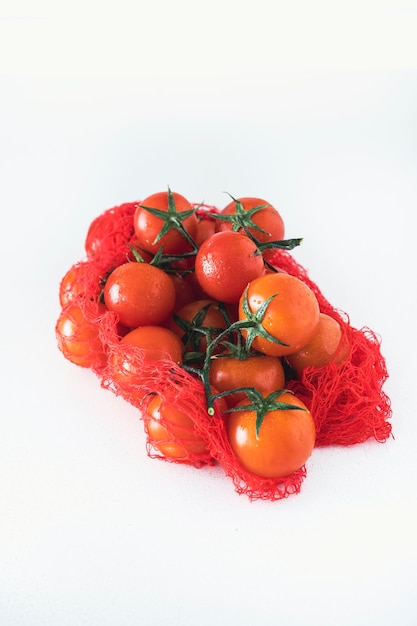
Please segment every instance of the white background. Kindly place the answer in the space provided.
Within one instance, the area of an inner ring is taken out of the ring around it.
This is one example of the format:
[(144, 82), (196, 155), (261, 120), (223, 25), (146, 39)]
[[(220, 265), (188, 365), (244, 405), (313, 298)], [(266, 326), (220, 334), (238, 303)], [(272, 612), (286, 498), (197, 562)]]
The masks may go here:
[[(227, 2), (138, 2), (135, 11), (126, 3), (34, 3), (14, 1), (0, 4), (0, 145), (1, 265), (0, 602), (0, 623), (5, 626), (254, 625), (408, 626), (417, 623), (417, 576), (416, 279), (415, 218), (417, 195), (417, 15), (415, 2)], [(394, 440), (351, 447), (314, 450), (300, 494), (279, 502), (251, 502), (237, 494), (220, 468), (193, 470), (148, 459), (142, 427), (133, 408), (100, 387), (95, 375), (65, 361), (55, 345), (54, 326), (59, 313), (58, 284), (65, 271), (84, 255), (83, 245), (89, 222), (109, 207), (165, 189), (167, 185), (192, 200), (225, 206), (225, 193), (265, 197), (282, 212), (289, 237), (305, 237), (302, 247), (293, 252), (333, 304), (349, 313), (354, 327), (368, 326), (380, 334), (390, 376), (385, 389), (392, 399)]]

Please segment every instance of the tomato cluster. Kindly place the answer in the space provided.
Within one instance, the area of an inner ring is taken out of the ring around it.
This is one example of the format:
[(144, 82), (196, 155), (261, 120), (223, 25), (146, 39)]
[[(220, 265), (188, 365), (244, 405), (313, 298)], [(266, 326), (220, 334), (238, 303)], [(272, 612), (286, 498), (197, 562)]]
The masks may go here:
[[(139, 349), (145, 361), (174, 363), (203, 383), (208, 415), (220, 414), (232, 453), (245, 470), (263, 478), (281, 479), (302, 468), (311, 454), (316, 440), (315, 421), (305, 403), (286, 387), (289, 379), (301, 379), (305, 370), (343, 361), (350, 352), (339, 322), (321, 311), (314, 291), (304, 282), (273, 264), (276, 249), (292, 250), (302, 239), (284, 239), (284, 221), (277, 209), (264, 199), (250, 197), (232, 198), (222, 210), (192, 204), (182, 195), (169, 189), (164, 192), (155, 193), (136, 205), (126, 223), (130, 226), (128, 254), (107, 271), (85, 295), (85, 266), (81, 263), (70, 269), (60, 284), (60, 301), (62, 310), (56, 325), (58, 346), (67, 359), (83, 367), (106, 368), (107, 376), (126, 385), (140, 378), (140, 370), (127, 349), (130, 345)], [(159, 389), (141, 391), (136, 392), (135, 403), (142, 402), (145, 428), (150, 442), (166, 458), (179, 460), (191, 455), (210, 454), (203, 436), (196, 429), (187, 409), (178, 402), (167, 402)], [(117, 319), (117, 343), (126, 350), (109, 351), (100, 334), (100, 327), (85, 313), (86, 297), (97, 319), (109, 312)], [(106, 243), (100, 237), (101, 220), (95, 220), (89, 229), (85, 245), (88, 258), (92, 259)]]

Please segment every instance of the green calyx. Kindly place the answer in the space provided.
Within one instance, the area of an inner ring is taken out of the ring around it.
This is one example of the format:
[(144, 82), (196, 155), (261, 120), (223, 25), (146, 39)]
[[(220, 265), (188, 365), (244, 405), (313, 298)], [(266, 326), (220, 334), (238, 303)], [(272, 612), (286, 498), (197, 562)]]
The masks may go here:
[[(259, 438), (259, 433), (265, 417), (268, 412), (282, 410), (306, 410), (304, 408), (288, 403), (277, 400), (284, 392), (293, 393), (286, 389), (277, 390), (264, 397), (258, 390), (251, 388), (242, 388), (238, 391), (244, 391), (250, 401), (249, 403), (242, 406), (239, 406), (228, 409), (227, 412), (248, 411), (252, 411), (256, 413), (256, 422), (255, 426), (256, 432), (256, 437)], [(214, 397), (219, 397), (229, 392), (218, 394)]]
[(269, 234), (253, 221), (252, 216), (260, 210), (270, 207), (270, 204), (262, 204), (247, 210), (245, 210), (241, 202), (228, 193), (230, 197), (235, 203), (235, 213), (227, 215), (223, 214), (209, 213), (210, 216), (217, 220), (228, 222), (232, 224), (232, 231), (244, 230), (248, 235), (251, 230), (257, 231), (264, 234)]
[(166, 211), (152, 207), (148, 207), (140, 204), (138, 206), (163, 221), (163, 225), (153, 243), (156, 244), (170, 231), (174, 229), (181, 233), (185, 239), (189, 242), (193, 249), (197, 250), (197, 245), (184, 227), (183, 222), (197, 211), (197, 207), (184, 211), (177, 212), (174, 198), (171, 190), (168, 186), (168, 207)]
[(208, 311), (212, 304), (208, 303), (195, 315), (191, 321), (185, 319), (174, 313), (173, 318), (184, 334), (181, 338), (187, 351), (186, 356), (186, 361), (191, 362), (204, 360), (205, 354), (199, 351), (199, 346), (202, 338), (204, 337), (208, 346), (214, 341), (215, 337), (219, 335), (223, 332), (224, 328), (219, 328), (203, 326), (204, 319)]
[(276, 297), (276, 293), (269, 297), (259, 308), (256, 312), (252, 312), (249, 307), (248, 298), (248, 286), (243, 295), (242, 308), (245, 318), (233, 323), (221, 333), (211, 341), (207, 348), (203, 369), (201, 374), (205, 390), (209, 415), (214, 415), (214, 398), (212, 394), (209, 381), (211, 360), (213, 355), (214, 348), (221, 343), (226, 345), (227, 348), (231, 345), (224, 341), (227, 337), (236, 332), (240, 334), (242, 330), (246, 330), (246, 337), (243, 339), (241, 335), (239, 341), (244, 341), (242, 348), (246, 356), (250, 353), (253, 341), (257, 337), (261, 337), (273, 343), (285, 346), (289, 345), (281, 341), (270, 333), (263, 327), (262, 322), (269, 304)]

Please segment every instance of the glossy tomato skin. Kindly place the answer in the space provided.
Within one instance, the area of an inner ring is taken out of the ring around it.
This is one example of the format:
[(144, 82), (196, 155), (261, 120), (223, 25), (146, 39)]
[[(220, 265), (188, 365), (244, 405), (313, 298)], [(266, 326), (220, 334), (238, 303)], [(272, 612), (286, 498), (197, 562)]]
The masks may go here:
[(60, 282), (59, 293), (59, 299), (61, 307), (64, 307), (68, 304), (75, 301), (78, 297), (85, 295), (85, 285), (84, 280), (87, 272), (86, 265), (82, 264), (76, 264), (67, 271)]
[(234, 453), (243, 467), (251, 473), (264, 478), (284, 478), (301, 468), (306, 462), (314, 449), (316, 434), (313, 418), (302, 401), (289, 392), (285, 392), (278, 397), (279, 401), (298, 407), (297, 409), (284, 409), (272, 410), (266, 413), (257, 438), (255, 429), (256, 413), (244, 407), (249, 401), (244, 401), (238, 405), (242, 410), (230, 413), (226, 420), (227, 431), (230, 444)]
[(161, 326), (142, 326), (132, 330), (121, 339), (121, 344), (127, 344), (136, 346), (145, 351), (146, 356), (145, 358), (153, 360), (159, 360), (167, 358), (178, 364), (182, 364), (182, 353), (184, 347), (179, 337), (169, 329)]
[(146, 325), (159, 325), (168, 319), (174, 308), (176, 295), (174, 286), (170, 277), (162, 270), (146, 263), (134, 262), (127, 262), (117, 267), (112, 271), (107, 280), (104, 289), (104, 301), (108, 309), (116, 313), (119, 317), (120, 323), (129, 328), (134, 328)]
[(167, 458), (176, 460), (185, 459), (191, 455), (207, 455), (208, 451), (206, 443), (203, 438), (196, 434), (194, 427), (194, 423), (187, 413), (185, 409), (180, 408), (173, 403), (168, 403), (164, 402), (161, 396), (156, 394), (148, 404), (144, 418), (146, 432), (152, 445), (163, 454)]
[[(172, 229), (164, 235), (156, 244), (155, 241), (165, 223), (160, 217), (156, 216), (142, 207), (154, 208), (168, 213), (169, 199), (169, 192), (158, 192), (147, 197), (137, 206), (133, 220), (135, 235), (140, 247), (154, 255), (162, 245), (164, 254), (181, 254), (192, 249), (184, 235), (177, 230)], [(172, 195), (177, 213), (192, 210), (193, 206), (185, 197), (178, 193), (172, 191)], [(197, 231), (197, 218), (194, 213), (182, 221), (182, 225), (193, 240)]]
[(349, 353), (349, 345), (347, 339), (342, 338), (342, 329), (338, 321), (334, 318), (324, 313), (320, 313), (318, 325), (310, 341), (300, 350), (286, 357), (287, 361), (296, 372), (300, 379), (304, 370), (309, 367), (319, 368), (327, 365), (332, 362), (339, 364), (343, 362), (347, 357)]
[(212, 298), (222, 302), (231, 303), (238, 302), (242, 293), (250, 281), (264, 274), (264, 261), (262, 255), (258, 253), (257, 246), (245, 235), (231, 231), (225, 231), (216, 233), (204, 241), (198, 251), (195, 262), (195, 271), (197, 279), (202, 289)]
[[(145, 430), (148, 436), (149, 441), (165, 458), (180, 461), (198, 460), (199, 457), (207, 460), (210, 456), (206, 441), (196, 430), (188, 408), (179, 401), (167, 401), (159, 394), (155, 394), (147, 405), (144, 417)], [(221, 416), (226, 410), (227, 406), (223, 398), (218, 398), (214, 404), (216, 409)], [(218, 393), (216, 389), (212, 389), (212, 394)]]
[(201, 217), (198, 221), (197, 232), (196, 230), (195, 240), (196, 244), (200, 247), (202, 243), (216, 232), (217, 223), (213, 218), (207, 217)]
[[(302, 349), (312, 337), (318, 324), (320, 311), (318, 302), (314, 293), (303, 281), (289, 274), (281, 273), (270, 273), (256, 279), (250, 283), (247, 293), (248, 306), (251, 313), (255, 313), (265, 301), (272, 296), (274, 297), (267, 307), (261, 323), (267, 332), (284, 344), (279, 344), (259, 336), (255, 337), (251, 348), (269, 355), (276, 356), (284, 356)], [(239, 320), (247, 319), (244, 309), (244, 297), (242, 296), (239, 303)]]
[[(182, 354), (184, 347), (179, 337), (167, 328), (159, 326), (143, 326), (128, 332), (111, 352), (108, 359), (108, 371), (112, 379), (124, 385), (128, 385), (127, 390), (131, 400), (136, 401), (143, 398), (143, 394), (140, 388), (140, 377), (143, 365), (148, 361), (172, 360), (175, 364), (182, 364)], [(139, 356), (137, 350), (132, 350), (131, 346), (140, 349)]]
[(175, 290), (176, 295), (174, 307), (174, 311), (177, 311), (189, 303), (195, 300), (196, 298), (192, 285), (188, 282), (181, 276), (177, 274), (170, 274), (170, 277), (173, 282)]
[[(285, 375), (283, 366), (280, 358), (272, 356), (257, 355), (248, 357), (245, 359), (239, 359), (234, 357), (221, 355), (211, 360), (209, 379), (211, 384), (220, 392), (229, 391), (243, 387), (254, 388), (264, 395), (283, 388), (285, 384)], [(235, 406), (247, 397), (243, 391), (225, 396), (225, 400), (229, 408)]]
[[(257, 197), (243, 197), (236, 200), (240, 203), (245, 211), (261, 206), (266, 208), (260, 209), (254, 213), (251, 218), (254, 224), (266, 232), (261, 232), (253, 228), (249, 228), (249, 232), (260, 242), (280, 241), (284, 239), (285, 231), (285, 227), (283, 219), (278, 210), (265, 200)], [(236, 213), (236, 203), (233, 199), (220, 213), (220, 215), (232, 215)], [(230, 222), (217, 220), (216, 225), (216, 232), (227, 230), (231, 230), (233, 226)], [(262, 255), (268, 260), (273, 256), (274, 250), (265, 250)], [(241, 228), (239, 232), (244, 231)]]
[(85, 368), (104, 366), (106, 360), (105, 349), (99, 337), (97, 325), (87, 320), (80, 306), (76, 304), (70, 303), (61, 312), (58, 318), (55, 329), (58, 347), (66, 359), (73, 363)]

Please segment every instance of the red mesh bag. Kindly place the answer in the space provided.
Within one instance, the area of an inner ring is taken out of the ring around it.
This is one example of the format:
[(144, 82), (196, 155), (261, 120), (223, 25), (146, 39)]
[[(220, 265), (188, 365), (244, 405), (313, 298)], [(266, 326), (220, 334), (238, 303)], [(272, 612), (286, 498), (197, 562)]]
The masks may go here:
[[(229, 443), (219, 401), (215, 405), (214, 415), (209, 415), (202, 381), (170, 360), (154, 361), (145, 358), (144, 352), (135, 346), (120, 343), (121, 329), (116, 315), (97, 302), (97, 294), (107, 275), (116, 266), (132, 258), (129, 246), (134, 238), (132, 218), (137, 203), (128, 203), (110, 209), (94, 220), (87, 234), (86, 245), (87, 260), (74, 264), (83, 287), (78, 287), (75, 302), (87, 320), (96, 329), (99, 342), (95, 336), (87, 344), (92, 356), (90, 367), (98, 376), (103, 387), (122, 397), (138, 409), (146, 431), (149, 418), (146, 408), (156, 392), (161, 398), (161, 406), (175, 406), (191, 418), (192, 429), (178, 428), (170, 421), (161, 416), (161, 424), (167, 432), (166, 443), (180, 444), (198, 438), (206, 444), (186, 453), (179, 458), (168, 458), (147, 438), (146, 447), (149, 457), (201, 467), (218, 463), (233, 483), (236, 493), (244, 494), (251, 500), (278, 500), (299, 492), (307, 471), (304, 466), (286, 478), (272, 479), (260, 478), (242, 468), (233, 453)], [(278, 250), (271, 261), (273, 265), (303, 280), (315, 292), (321, 312), (337, 318), (350, 347), (348, 356), (339, 366), (333, 363), (321, 368), (307, 368), (300, 381), (290, 377), (286, 386), (295, 393), (311, 411), (317, 430), (316, 446), (350, 445), (364, 442), (370, 438), (383, 443), (391, 435), (391, 404), (382, 388), (388, 376), (379, 337), (368, 328), (356, 329), (351, 326), (347, 314), (333, 307), (309, 277), (307, 271), (286, 251)], [(129, 363), (129, 368), (134, 371), (134, 377), (119, 375), (117, 365), (121, 360)], [(64, 306), (64, 311), (75, 303), (71, 302)]]

